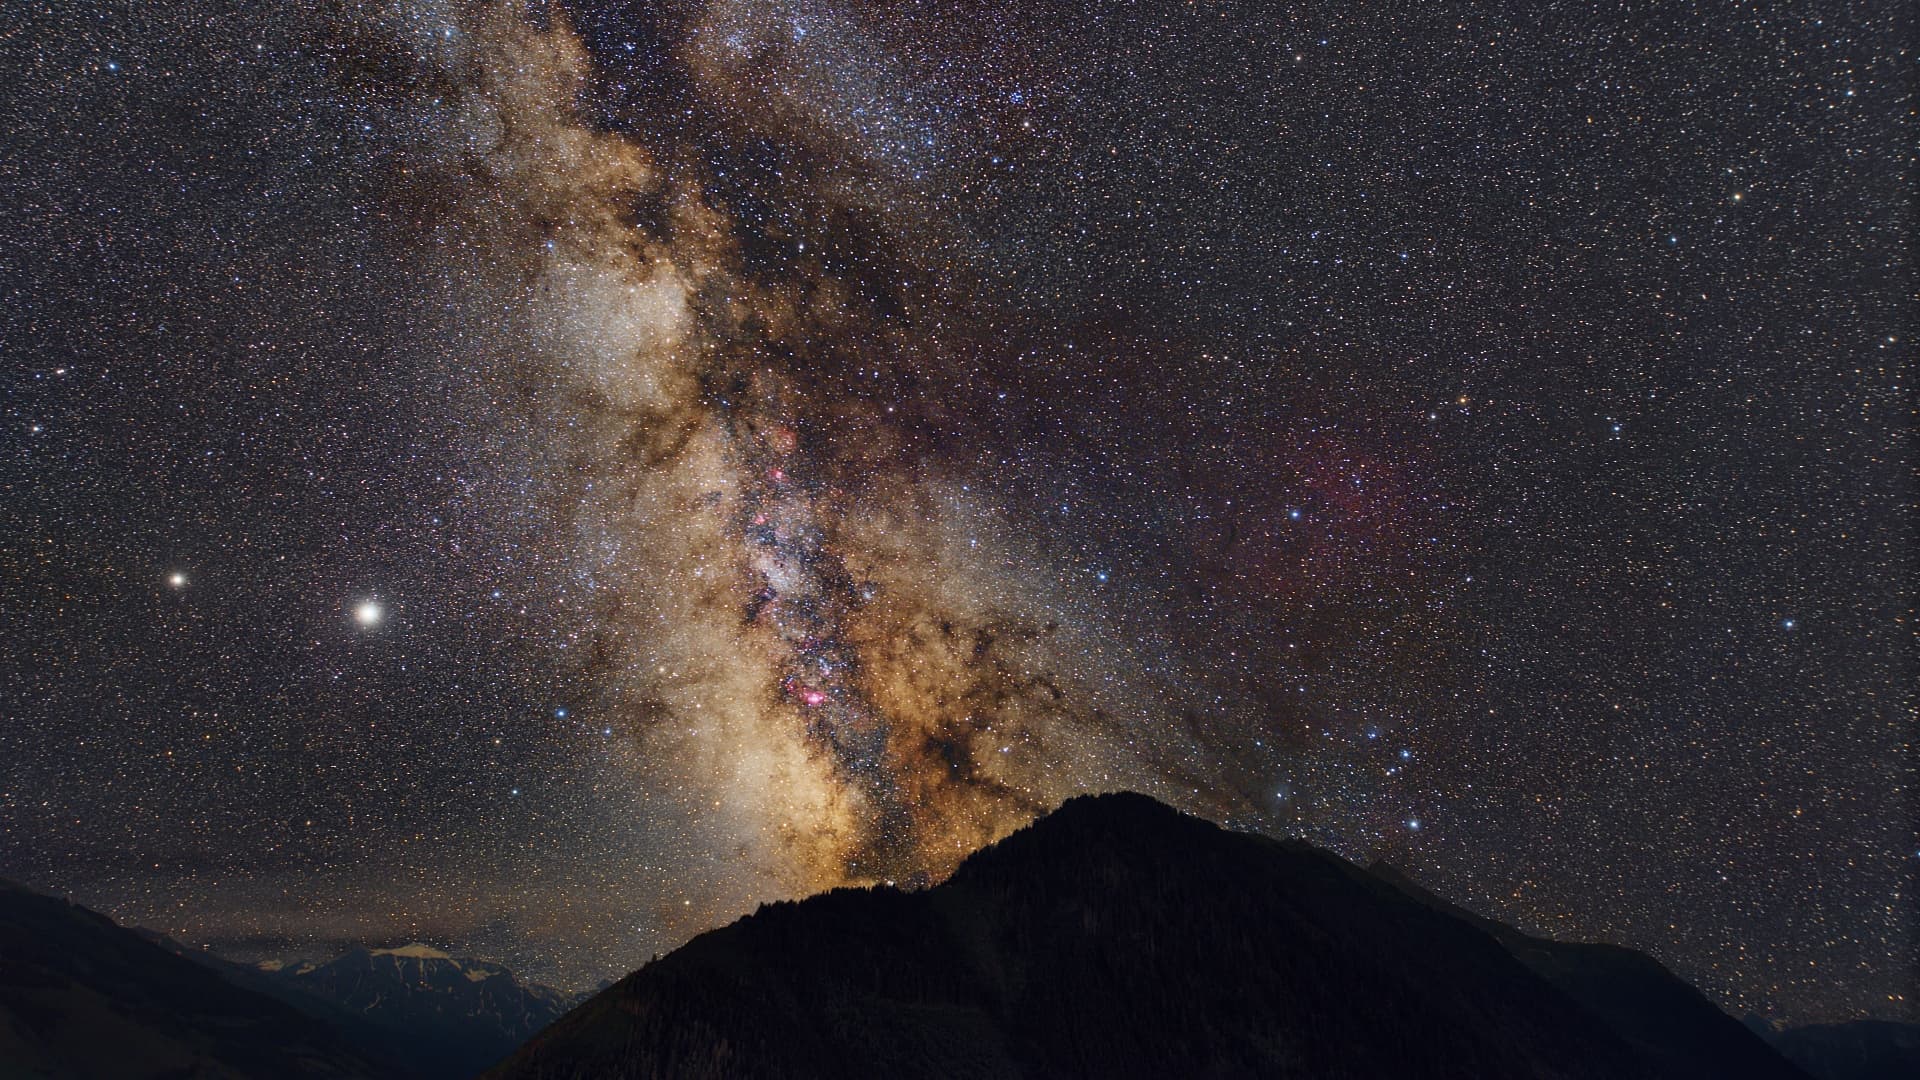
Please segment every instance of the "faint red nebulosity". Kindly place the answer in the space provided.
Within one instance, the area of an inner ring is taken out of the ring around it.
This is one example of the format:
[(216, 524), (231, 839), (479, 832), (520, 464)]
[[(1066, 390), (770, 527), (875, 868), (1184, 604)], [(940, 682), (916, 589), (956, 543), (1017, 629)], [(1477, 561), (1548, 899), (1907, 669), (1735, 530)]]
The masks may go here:
[(1218, 490), (1218, 499), (1200, 527), (1197, 547), (1217, 587), (1272, 600), (1332, 598), (1402, 569), (1414, 553), (1415, 539), (1432, 526), (1423, 524), (1427, 504), (1407, 467), (1365, 439), (1338, 433), (1316, 432), (1299, 437), (1291, 446), (1274, 447), (1251, 481)]

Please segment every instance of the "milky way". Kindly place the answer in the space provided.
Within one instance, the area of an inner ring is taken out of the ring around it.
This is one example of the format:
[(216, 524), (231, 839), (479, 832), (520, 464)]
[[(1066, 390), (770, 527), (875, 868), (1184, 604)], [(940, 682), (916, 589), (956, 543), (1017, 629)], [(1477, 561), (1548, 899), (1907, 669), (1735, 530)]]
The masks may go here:
[[(592, 670), (611, 713), (639, 743), (635, 762), (720, 818), (717, 838), (793, 889), (872, 880), (924, 881), (1075, 791), (1124, 785), (1169, 790), (1170, 763), (1193, 749), (1178, 737), (1150, 747), (1127, 735), (1170, 703), (1140, 677), (1116, 626), (1091, 619), (1051, 583), (1064, 575), (977, 497), (966, 396), (983, 393), (967, 371), (983, 332), (918, 256), (934, 241), (899, 205), (868, 205), (832, 186), (800, 192), (821, 214), (848, 217), (871, 233), (861, 258), (886, 270), (849, 280), (799, 238), (739, 226), (704, 194), (712, 180), (679, 145), (650, 146), (647, 133), (592, 130), (576, 112), (590, 61), (558, 14), (540, 28), (505, 12), (480, 11), (434, 59), (439, 77), (426, 81), (463, 149), (419, 180), (423, 200), (446, 200), (439, 244), (480, 250), (491, 286), (525, 307), (526, 340), (494, 343), (514, 356), (495, 377), (512, 383), (572, 524), (559, 559), (590, 613)], [(734, 100), (736, 72), (722, 64), (710, 87), (723, 103)], [(1232, 805), (1231, 785), (1206, 777), (1212, 805)], [(691, 39), (745, 34), (722, 23)]]

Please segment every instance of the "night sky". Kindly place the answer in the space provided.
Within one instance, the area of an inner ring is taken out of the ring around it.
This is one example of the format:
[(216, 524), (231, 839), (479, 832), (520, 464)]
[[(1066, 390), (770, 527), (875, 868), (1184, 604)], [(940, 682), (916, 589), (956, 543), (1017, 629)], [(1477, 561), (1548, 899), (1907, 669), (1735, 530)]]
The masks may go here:
[(1911, 426), (1913, 34), (1899, 3), (1534, 5), (794, 0), (493, 5), (9, 4), (0, 38), (0, 874), (247, 959), (420, 939), (583, 988), (770, 899), (881, 879), (919, 885), (1074, 792), (1134, 788), (1227, 823), (1391, 862), (1466, 905), (1533, 930), (1643, 947), (1731, 1007), (1795, 1022), (1914, 1015), (1915, 828)]

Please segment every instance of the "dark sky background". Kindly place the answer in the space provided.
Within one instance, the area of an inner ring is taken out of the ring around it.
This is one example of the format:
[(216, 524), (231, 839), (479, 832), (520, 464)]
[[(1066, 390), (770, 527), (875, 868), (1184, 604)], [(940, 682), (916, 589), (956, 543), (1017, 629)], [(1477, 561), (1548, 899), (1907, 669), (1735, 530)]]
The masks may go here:
[(1133, 786), (1217, 819), (1395, 863), (1463, 904), (1530, 929), (1645, 948), (1732, 1008), (1796, 1021), (1915, 1016), (1911, 415), (1913, 35), (1902, 4), (1342, 5), (687, 0), (661, 5), (327, 4), (306, 15), (243, 4), (11, 4), (0, 24), (0, 874), (247, 958), (420, 938), (584, 987), (768, 899), (845, 881), (939, 876), (962, 852), (1075, 791)]

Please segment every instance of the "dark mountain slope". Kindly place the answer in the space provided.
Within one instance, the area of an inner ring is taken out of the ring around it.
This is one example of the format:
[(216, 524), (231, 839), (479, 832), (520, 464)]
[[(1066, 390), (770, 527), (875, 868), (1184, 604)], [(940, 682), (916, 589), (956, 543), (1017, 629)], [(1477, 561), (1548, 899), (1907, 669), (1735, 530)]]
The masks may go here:
[[(1073, 799), (1057, 812), (970, 858), (948, 882), (921, 893), (841, 890), (795, 904), (777, 904), (701, 938), (619, 982), (538, 1035), (491, 1075), (500, 1078), (931, 1076), (1164, 1077), (1615, 1078), (1672, 1075), (1566, 994), (1532, 971), (1484, 930), (1342, 860), (1303, 845), (1225, 831), (1134, 794)], [(1735, 1066), (1690, 1073), (1694, 1077), (1800, 1076), (1777, 1058), (1757, 1073)]]
[(1725, 1075), (1761, 1078), (1799, 1075), (1762, 1039), (1649, 956), (1621, 946), (1599, 943), (1561, 942), (1530, 935), (1505, 924), (1473, 914), (1432, 893), (1390, 867), (1377, 863), (1371, 871), (1420, 901), (1479, 927), (1500, 943), (1532, 971), (1564, 992), (1660, 1065), (1664, 1076)]
[(398, 1074), (350, 1046), (337, 1031), (276, 1000), (235, 986), (204, 966), (189, 961), (87, 909), (7, 883), (0, 883), (0, 1079), (41, 1077), (77, 1080), (174, 1077), (219, 1080), (227, 1078), (388, 1078)]

